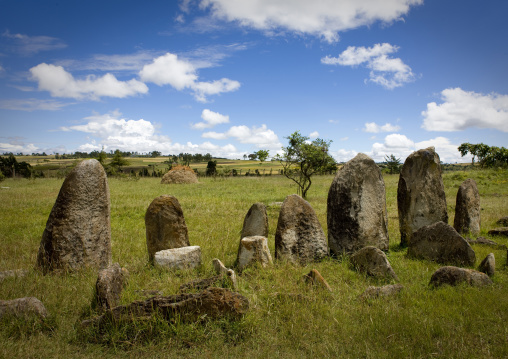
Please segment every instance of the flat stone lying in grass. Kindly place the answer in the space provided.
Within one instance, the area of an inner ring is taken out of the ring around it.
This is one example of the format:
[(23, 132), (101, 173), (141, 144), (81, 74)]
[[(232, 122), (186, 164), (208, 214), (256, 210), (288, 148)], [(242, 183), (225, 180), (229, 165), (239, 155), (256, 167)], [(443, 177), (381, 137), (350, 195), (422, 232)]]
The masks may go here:
[(480, 230), (481, 219), (480, 214), (480, 197), (476, 182), (472, 179), (468, 179), (460, 185), (457, 193), (454, 222), (454, 227), (458, 233), (465, 234), (469, 233), (474, 234), (478, 234)]
[(351, 266), (359, 272), (368, 274), (370, 276), (377, 278), (382, 278), (398, 280), (398, 278), (391, 266), (384, 252), (377, 248), (372, 246), (367, 246), (354, 253), (350, 258)]
[(83, 321), (80, 325), (84, 328), (92, 325), (101, 327), (104, 324), (110, 321), (117, 322), (125, 321), (129, 322), (137, 319), (141, 319), (150, 316), (156, 312), (161, 315), (167, 320), (178, 317), (185, 322), (192, 322), (197, 321), (203, 318), (214, 319), (225, 317), (232, 319), (240, 319), (242, 315), (246, 313), (249, 307), (248, 299), (240, 294), (223, 288), (209, 288), (197, 294), (182, 294), (167, 296), (165, 297), (161, 296), (153, 297), (143, 301), (136, 301), (128, 305), (116, 307), (108, 310), (102, 315), (98, 317)]
[(503, 249), (507, 249), (507, 247), (508, 246), (499, 244), (496, 242), (491, 240), (484, 237), (477, 237), (476, 241), (468, 238), (465, 239), (467, 240), (469, 244), (477, 245), (481, 245), (490, 246), (496, 248)]
[(481, 287), (493, 284), (492, 283), (492, 280), (484, 273), (475, 270), (450, 266), (446, 266), (440, 268), (434, 272), (431, 278), (429, 285), (435, 287), (439, 287), (443, 285), (447, 285), (454, 286), (464, 283), (474, 287)]
[(201, 248), (198, 246), (189, 246), (185, 247), (169, 249), (156, 252), (154, 258), (154, 264), (156, 267), (160, 267), (172, 269), (192, 269), (198, 267), (201, 263)]
[(312, 269), (308, 274), (304, 275), (304, 280), (308, 283), (318, 287), (326, 289), (331, 292), (333, 291), (327, 282), (320, 273), (316, 269)]
[(244, 237), (240, 243), (240, 249), (238, 254), (237, 263), (238, 270), (241, 272), (247, 267), (255, 263), (257, 263), (263, 267), (267, 267), (267, 266), (272, 264), (272, 259), (267, 243), (267, 238), (260, 236)]
[(413, 234), (408, 250), (407, 255), (412, 258), (429, 260), (444, 264), (451, 264), (473, 266), (475, 262), (475, 253), (467, 241), (451, 226), (443, 222), (438, 222), (431, 225), (422, 227)]
[(0, 282), (7, 278), (20, 278), (25, 276), (28, 274), (28, 270), (22, 269), (15, 269), (17, 270), (12, 270), (0, 271)]
[(486, 274), (490, 277), (494, 276), (495, 270), (495, 257), (493, 253), (489, 253), (485, 258), (480, 264), (478, 270), (481, 272)]
[(393, 296), (399, 293), (404, 287), (403, 285), (399, 284), (394, 284), (392, 285), (387, 285), (379, 287), (374, 286), (370, 286), (358, 297), (361, 299), (372, 299), (376, 298), (383, 297)]
[(9, 300), (0, 300), (0, 319), (3, 319), (5, 317), (25, 317), (34, 316), (43, 319), (47, 317), (48, 313), (45, 307), (41, 301), (34, 297), (25, 297)]
[(508, 238), (508, 227), (499, 227), (501, 228), (496, 228), (488, 231), (488, 234), (493, 235), (498, 235), (507, 236)]
[(109, 309), (118, 305), (121, 298), (121, 293), (126, 283), (128, 275), (128, 271), (124, 268), (120, 268), (120, 264), (116, 263), (106, 268), (99, 271), (96, 283), (96, 296), (95, 298), (97, 305), (103, 309)]

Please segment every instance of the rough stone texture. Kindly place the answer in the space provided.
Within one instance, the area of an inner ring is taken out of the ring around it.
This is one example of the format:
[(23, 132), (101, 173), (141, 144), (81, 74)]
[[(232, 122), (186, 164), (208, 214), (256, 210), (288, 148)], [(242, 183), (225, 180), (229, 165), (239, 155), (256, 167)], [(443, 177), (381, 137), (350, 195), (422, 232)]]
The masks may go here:
[(154, 265), (160, 267), (172, 269), (192, 269), (198, 267), (201, 263), (201, 248), (198, 246), (189, 246), (185, 247), (169, 249), (156, 252), (154, 258)]
[(238, 252), (237, 265), (238, 269), (240, 272), (250, 265), (254, 263), (259, 263), (263, 268), (271, 264), (272, 264), (272, 259), (267, 243), (267, 238), (260, 236), (254, 236), (250, 237), (246, 237), (241, 240), (239, 254)]
[(493, 235), (497, 235), (508, 236), (508, 227), (503, 227), (499, 228), (496, 228), (488, 231), (488, 234)]
[(333, 254), (340, 255), (344, 253), (351, 254), (366, 246), (373, 246), (383, 250), (388, 250), (389, 237), (388, 232), (388, 220), (386, 204), (384, 181), (380, 169), (370, 157), (364, 154), (360, 153), (341, 168), (337, 173), (329, 189), (327, 205), (328, 243)]
[(361, 272), (377, 278), (382, 278), (398, 280), (397, 276), (393, 270), (384, 252), (377, 248), (372, 246), (367, 246), (354, 253), (350, 258), (350, 262), (353, 268)]
[(279, 215), (275, 238), (275, 257), (278, 259), (284, 259), (304, 265), (313, 261), (318, 261), (327, 256), (328, 251), (327, 248), (326, 237), (315, 212), (309, 203), (297, 195), (289, 195), (284, 201)]
[(110, 265), (111, 261), (110, 203), (110, 196), (106, 174), (101, 164), (95, 158), (81, 162), (71, 171), (63, 183), (55, 203), (49, 216), (41, 241), (36, 264), (46, 272), (57, 269), (68, 270), (74, 270), (84, 267), (104, 268)]
[(508, 215), (507, 217), (503, 217), (499, 219), (496, 223), (497, 224), (507, 227), (505, 226), (508, 226)]
[(495, 270), (495, 257), (493, 253), (489, 253), (481, 263), (479, 266), (478, 270), (481, 272), (486, 274), (490, 277), (494, 276)]
[(87, 320), (81, 323), (82, 328), (92, 325), (100, 326), (106, 322), (111, 321), (117, 322), (122, 321), (130, 321), (136, 318), (142, 318), (147, 317), (157, 312), (168, 320), (177, 316), (183, 321), (188, 322), (200, 320), (202, 318), (209, 318), (214, 319), (222, 317), (227, 317), (231, 319), (238, 319), (247, 312), (249, 305), (248, 299), (238, 293), (221, 288), (209, 288), (197, 294), (181, 294), (164, 297), (160, 296), (155, 297), (142, 301), (137, 301), (125, 306), (119, 306), (108, 310), (101, 316)]
[(11, 316), (18, 317), (23, 317), (34, 316), (38, 317), (42, 319), (46, 318), (48, 313), (46, 309), (41, 301), (34, 297), (26, 297), (10, 300), (0, 300), (0, 319)]
[(119, 305), (123, 288), (127, 282), (128, 272), (125, 268), (121, 268), (119, 264), (115, 263), (109, 267), (99, 271), (96, 283), (96, 297), (95, 299), (98, 306), (103, 309), (109, 309)]
[(327, 282), (320, 273), (316, 269), (312, 269), (309, 273), (304, 276), (305, 281), (308, 283), (318, 287), (326, 289), (332, 292), (331, 288)]
[(20, 278), (25, 276), (28, 274), (28, 270), (22, 269), (17, 269), (15, 270), (11, 270), (1, 271), (0, 274), (0, 282), (7, 278)]
[(418, 259), (424, 259), (444, 264), (451, 264), (473, 266), (475, 262), (475, 252), (464, 238), (460, 236), (454, 228), (443, 222), (438, 222), (430, 225), (422, 227), (414, 233), (407, 252), (408, 256)]
[(470, 239), (466, 238), (469, 244), (475, 244), (489, 246), (496, 248), (503, 249), (507, 249), (507, 247), (508, 246), (499, 244), (496, 242), (491, 240), (484, 237), (477, 237), (477, 239), (475, 240)]
[(259, 236), (268, 237), (269, 228), (268, 225), (268, 219), (266, 207), (263, 203), (254, 203), (250, 208), (246, 215), (244, 219), (243, 226), (241, 234), (241, 238), (253, 236)]
[(395, 284), (391, 285), (387, 285), (379, 287), (374, 286), (370, 286), (360, 295), (360, 299), (373, 299), (381, 297), (386, 297), (395, 295), (399, 293), (404, 287), (400, 284)]
[(150, 261), (153, 261), (155, 253), (163, 250), (190, 246), (187, 227), (185, 221), (182, 209), (176, 197), (168, 195), (162, 195), (153, 200), (146, 211), (145, 218), (147, 247)]
[(437, 287), (447, 284), (448, 285), (455, 286), (460, 284), (465, 283), (471, 286), (477, 287), (481, 287), (486, 286), (492, 284), (492, 280), (486, 274), (479, 272), (475, 270), (462, 268), (451, 266), (446, 266), (440, 268), (434, 272), (431, 278), (429, 285)]
[(214, 268), (217, 274), (223, 277), (226, 276), (228, 277), (233, 289), (237, 290), (237, 281), (235, 272), (231, 269), (226, 268), (222, 262), (218, 259), (216, 258), (212, 260), (212, 261)]
[(456, 202), (454, 222), (454, 228), (461, 234), (478, 234), (480, 231), (481, 218), (480, 211), (480, 197), (476, 182), (472, 179), (468, 179), (462, 183), (458, 190), (456, 198)]
[(397, 198), (399, 222), (399, 227), (401, 235), (401, 245), (406, 246), (410, 243), (413, 233), (420, 228), (441, 221), (448, 224), (448, 218), (446, 200), (441, 174), (440, 159), (433, 146), (412, 153), (406, 160), (401, 170), (398, 186), (397, 194)]
[(167, 173), (163, 176), (161, 180), (161, 184), (179, 184), (198, 183), (198, 178), (194, 171), (188, 170), (178, 169), (176, 170), (172, 170)]

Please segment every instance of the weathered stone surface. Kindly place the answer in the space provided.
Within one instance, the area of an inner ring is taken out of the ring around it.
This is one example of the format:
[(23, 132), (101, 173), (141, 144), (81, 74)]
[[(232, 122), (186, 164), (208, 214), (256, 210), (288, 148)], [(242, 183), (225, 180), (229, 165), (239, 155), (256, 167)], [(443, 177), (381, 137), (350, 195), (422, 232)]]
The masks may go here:
[(235, 291), (237, 288), (237, 282), (236, 275), (234, 271), (234, 270), (226, 268), (222, 262), (218, 259), (216, 258), (212, 260), (212, 261), (214, 268), (217, 274), (223, 276), (227, 276), (232, 286)]
[(508, 236), (508, 227), (503, 227), (499, 228), (496, 228), (488, 231), (488, 234), (493, 235), (497, 235)]
[(181, 294), (164, 297), (161, 296), (153, 297), (143, 301), (137, 301), (125, 306), (119, 306), (108, 310), (101, 316), (87, 320), (81, 323), (82, 327), (86, 327), (92, 325), (100, 326), (107, 321), (129, 321), (133, 319), (147, 317), (157, 312), (168, 320), (177, 316), (183, 321), (188, 322), (199, 320), (202, 318), (216, 319), (222, 317), (227, 317), (231, 319), (238, 319), (247, 312), (249, 305), (248, 299), (238, 293), (221, 288), (209, 288), (197, 294)]
[(112, 265), (99, 271), (96, 283), (96, 296), (95, 298), (97, 305), (103, 309), (108, 309), (119, 305), (123, 288), (125, 285), (127, 280), (128, 272), (125, 268), (121, 268), (117, 262)]
[(46, 309), (41, 301), (34, 297), (26, 297), (10, 300), (0, 300), (0, 319), (11, 316), (16, 317), (23, 317), (34, 316), (38, 317), (42, 319), (46, 318), (48, 314)]
[(254, 236), (259, 236), (268, 237), (269, 228), (268, 225), (268, 219), (266, 207), (263, 203), (254, 203), (250, 208), (246, 215), (244, 219), (243, 226), (241, 234), (241, 238), (249, 237)]
[(374, 286), (370, 286), (360, 295), (359, 299), (373, 299), (381, 297), (386, 297), (395, 295), (399, 293), (404, 287), (400, 284), (395, 284), (391, 285), (387, 285), (379, 287)]
[(28, 270), (22, 269), (15, 269), (17, 270), (12, 270), (0, 271), (0, 282), (7, 278), (20, 278), (25, 276), (28, 274)]
[(472, 179), (468, 179), (462, 183), (458, 190), (456, 198), (456, 202), (454, 222), (454, 228), (461, 234), (478, 234), (480, 231), (481, 218), (480, 213), (480, 197), (476, 182)]
[(318, 287), (326, 289), (332, 292), (331, 288), (327, 282), (320, 273), (316, 269), (312, 269), (309, 273), (304, 276), (305, 281), (308, 283)]
[(414, 232), (420, 228), (441, 221), (448, 224), (448, 219), (446, 199), (441, 173), (440, 159), (433, 146), (412, 153), (406, 160), (401, 170), (398, 186), (397, 198), (399, 221), (399, 225), (401, 236), (401, 245), (406, 246), (410, 243)]
[(169, 249), (156, 252), (153, 261), (155, 266), (167, 268), (172, 269), (192, 269), (198, 267), (201, 263), (201, 248), (198, 246), (189, 246), (185, 247)]
[(155, 253), (163, 250), (190, 246), (187, 227), (185, 221), (182, 209), (176, 197), (168, 195), (162, 195), (153, 200), (146, 211), (145, 218), (147, 247), (150, 261), (153, 261)]
[(254, 236), (250, 237), (246, 237), (241, 240), (239, 254), (238, 252), (237, 265), (238, 269), (240, 272), (250, 265), (254, 263), (259, 263), (263, 267), (265, 267), (272, 264), (272, 259), (267, 243), (267, 238), (260, 236)]
[(367, 246), (354, 253), (350, 258), (350, 262), (353, 268), (361, 272), (377, 278), (382, 278), (398, 280), (397, 276), (393, 270), (384, 252), (377, 248), (372, 246)]
[(493, 253), (489, 253), (485, 258), (480, 264), (478, 270), (481, 272), (486, 274), (490, 277), (494, 276), (495, 270), (495, 257)]
[(318, 261), (327, 256), (327, 245), (325, 235), (314, 210), (309, 203), (297, 195), (289, 195), (284, 201), (279, 215), (275, 238), (275, 257), (279, 259), (284, 259), (304, 265), (313, 261)]
[(499, 219), (496, 223), (497, 224), (507, 227), (508, 225), (508, 215), (507, 217), (503, 217)]
[(508, 246), (499, 244), (496, 242), (491, 240), (484, 237), (477, 237), (476, 241), (468, 238), (465, 239), (467, 240), (469, 244), (479, 245), (483, 245), (501, 249), (507, 249), (507, 247)]
[(462, 268), (451, 266), (446, 266), (440, 268), (434, 272), (431, 278), (429, 285), (437, 287), (447, 284), (448, 285), (455, 286), (460, 284), (465, 283), (471, 286), (477, 287), (481, 287), (486, 286), (492, 284), (492, 280), (484, 273), (479, 272), (475, 270)]
[(364, 154), (360, 153), (341, 168), (337, 173), (329, 189), (327, 204), (328, 243), (332, 253), (339, 255), (344, 253), (351, 254), (366, 246), (373, 246), (383, 250), (388, 250), (389, 237), (388, 232), (388, 218), (387, 213), (384, 181), (380, 169), (370, 157)]
[(407, 252), (408, 256), (417, 259), (424, 259), (444, 264), (451, 264), (473, 266), (475, 262), (475, 252), (464, 238), (460, 236), (454, 228), (443, 222), (438, 222), (431, 225), (422, 227), (414, 233)]
[(36, 264), (45, 271), (58, 269), (67, 270), (74, 270), (84, 267), (104, 268), (111, 264), (110, 200), (109, 189), (106, 174), (101, 164), (95, 158), (81, 162), (71, 171), (63, 183), (47, 222), (41, 241)]

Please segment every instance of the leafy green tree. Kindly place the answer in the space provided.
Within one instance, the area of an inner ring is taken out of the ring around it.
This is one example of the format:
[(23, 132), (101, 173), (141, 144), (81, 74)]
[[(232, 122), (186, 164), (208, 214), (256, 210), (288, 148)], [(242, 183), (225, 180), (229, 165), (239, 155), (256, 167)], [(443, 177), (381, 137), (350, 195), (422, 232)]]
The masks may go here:
[(482, 167), (507, 166), (508, 164), (508, 150), (503, 147), (489, 146), (482, 143), (478, 144), (463, 143), (457, 148), (461, 155), (463, 157), (468, 154), (472, 155), (472, 166), (475, 162), (475, 157), (481, 168)]
[(318, 138), (310, 142), (309, 137), (303, 136), (297, 131), (287, 137), (289, 145), (282, 148), (283, 154), (275, 156), (283, 168), (282, 173), (288, 178), (295, 182), (298, 186), (298, 192), (305, 198), (312, 183), (311, 178), (314, 174), (323, 172), (333, 164), (335, 164), (335, 160), (328, 153), (329, 147), (332, 141), (328, 141)]
[(256, 152), (255, 153), (260, 162), (263, 162), (268, 158), (269, 154), (269, 150), (259, 150)]
[(249, 154), (248, 157), (250, 160), (256, 160), (257, 158), (257, 153), (251, 153), (253, 154)]
[(97, 155), (97, 159), (101, 164), (104, 168), (107, 157), (107, 155), (103, 148)]
[(20, 175), (26, 178), (31, 178), (33, 170), (31, 165), (25, 161), (19, 162), (15, 158), (14, 154), (10, 153), (8, 157), (0, 157), (0, 170), (5, 177), (10, 177), (14, 178), (16, 175)]
[(161, 156), (161, 152), (159, 151), (152, 151), (150, 154), (151, 157), (154, 158), (159, 157)]
[(390, 155), (385, 157), (386, 168), (388, 169), (390, 175), (391, 174), (395, 174), (400, 173), (401, 165), (401, 163), (400, 158), (396, 158), (393, 154)]
[(207, 167), (206, 170), (206, 175), (209, 176), (213, 176), (217, 174), (216, 165), (217, 165), (217, 161), (208, 161)]
[(129, 164), (129, 160), (128, 162), (124, 157), (123, 159), (122, 153), (121, 151), (117, 149), (114, 153), (113, 157), (111, 161), (110, 166), (118, 170), (121, 170), (121, 167)]

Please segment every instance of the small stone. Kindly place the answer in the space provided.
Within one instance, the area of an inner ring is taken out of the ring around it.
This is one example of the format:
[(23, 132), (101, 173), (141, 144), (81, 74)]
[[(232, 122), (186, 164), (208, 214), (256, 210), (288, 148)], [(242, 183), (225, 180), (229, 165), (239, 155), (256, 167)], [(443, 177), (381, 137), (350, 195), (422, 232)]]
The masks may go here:
[(438, 287), (446, 284), (448, 285), (455, 286), (464, 283), (474, 287), (481, 287), (491, 285), (492, 281), (489, 276), (484, 273), (475, 270), (450, 266), (446, 266), (440, 268), (434, 272), (431, 278), (429, 285), (434, 287)]
[(125, 268), (121, 268), (119, 264), (116, 263), (105, 269), (99, 271), (96, 283), (96, 303), (103, 309), (109, 309), (119, 305), (121, 297), (121, 293), (126, 283), (128, 272)]
[(503, 217), (499, 219), (496, 223), (497, 224), (501, 225), (505, 227), (507, 227), (508, 225), (508, 215), (507, 217)]
[(382, 278), (398, 280), (397, 276), (393, 270), (384, 252), (377, 248), (372, 246), (367, 246), (354, 253), (350, 258), (351, 265), (358, 271), (367, 274), (376, 278)]
[(489, 231), (488, 234), (493, 235), (497, 235), (508, 236), (508, 227), (499, 227), (501, 228), (496, 228)]
[(22, 269), (15, 269), (17, 270), (12, 270), (0, 271), (0, 282), (7, 278), (20, 278), (25, 276), (28, 274), (28, 270)]
[(212, 261), (214, 268), (217, 274), (223, 276), (227, 276), (229, 279), (232, 286), (235, 291), (237, 288), (237, 281), (235, 272), (231, 269), (226, 268), (222, 262), (218, 259), (216, 258), (212, 260)]
[(481, 221), (480, 214), (480, 197), (476, 182), (472, 179), (468, 179), (462, 183), (457, 193), (454, 222), (454, 228), (461, 234), (478, 234), (480, 231), (480, 225)]
[(494, 276), (495, 270), (495, 257), (493, 253), (489, 253), (481, 263), (479, 266), (478, 270), (481, 272), (486, 274), (490, 277)]
[(331, 292), (332, 292), (332, 290), (328, 283), (316, 269), (312, 269), (308, 274), (304, 275), (304, 278), (306, 282), (318, 287), (326, 289)]
[(374, 286), (370, 286), (360, 295), (359, 299), (372, 299), (382, 297), (386, 297), (395, 295), (399, 293), (404, 287), (400, 284), (395, 284), (391, 285), (387, 285), (379, 287)]
[(255, 263), (259, 263), (263, 267), (265, 267), (272, 264), (272, 259), (267, 243), (267, 238), (260, 236), (254, 236), (250, 237), (246, 237), (241, 240), (237, 261), (238, 270), (241, 272), (247, 267)]
[(0, 319), (11, 316), (16, 317), (24, 317), (35, 316), (41, 319), (46, 318), (48, 314), (46, 309), (41, 301), (34, 297), (25, 297), (9, 300), (0, 300)]
[(189, 246), (185, 247), (169, 249), (156, 252), (154, 258), (154, 266), (172, 269), (192, 269), (198, 267), (201, 263), (201, 248), (198, 246)]
[(499, 244), (496, 242), (491, 240), (484, 237), (477, 237), (477, 239), (476, 240), (468, 239), (466, 238), (469, 244), (475, 244), (489, 246), (496, 248), (502, 249), (506, 249), (508, 248), (504, 245)]

